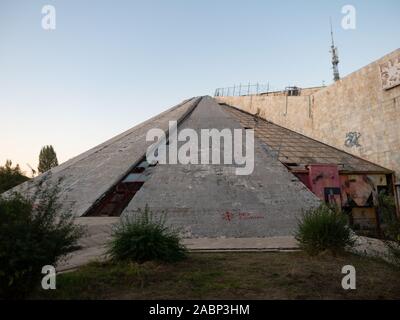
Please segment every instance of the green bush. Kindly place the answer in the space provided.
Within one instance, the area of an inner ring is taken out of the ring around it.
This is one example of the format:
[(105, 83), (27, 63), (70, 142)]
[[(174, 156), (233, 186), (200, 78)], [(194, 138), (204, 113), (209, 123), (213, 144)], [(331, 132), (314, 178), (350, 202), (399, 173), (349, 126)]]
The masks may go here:
[(341, 213), (325, 204), (321, 204), (318, 208), (310, 210), (304, 213), (298, 224), (298, 229), (296, 234), (296, 238), (299, 242), (301, 248), (310, 254), (314, 255), (326, 250), (331, 251), (334, 255), (344, 250), (346, 246), (353, 246), (355, 242), (353, 238), (351, 229), (348, 226), (347, 217)]
[(119, 261), (129, 260), (141, 263), (154, 260), (166, 262), (173, 262), (181, 260), (186, 257), (186, 250), (177, 232), (168, 228), (165, 224), (165, 215), (157, 218), (150, 212), (147, 205), (144, 211), (140, 210), (138, 215), (122, 219), (121, 223), (115, 226), (112, 234), (112, 238), (108, 244), (108, 253), (112, 260)]
[(379, 203), (379, 211), (382, 217), (383, 222), (382, 225), (385, 240), (384, 241), (389, 251), (390, 257), (393, 262), (398, 266), (400, 266), (400, 220), (396, 213), (396, 209), (395, 200), (393, 196), (385, 194), (384, 192), (381, 192), (378, 197)]
[(58, 186), (46, 187), (40, 184), (35, 195), (31, 198), (27, 199), (16, 193), (6, 198), (0, 198), (0, 298), (7, 299), (19, 299), (27, 297), (41, 283), (42, 273), (42, 267), (46, 265), (55, 265), (59, 258), (76, 249), (77, 242), (84, 230), (74, 224), (72, 213), (60, 213), (60, 206), (58, 195)]
[(6, 160), (6, 162), (4, 166), (0, 166), (0, 194), (28, 180), (30, 179), (24, 175), (20, 168), (18, 164), (14, 167), (12, 167), (12, 163), (11, 160)]

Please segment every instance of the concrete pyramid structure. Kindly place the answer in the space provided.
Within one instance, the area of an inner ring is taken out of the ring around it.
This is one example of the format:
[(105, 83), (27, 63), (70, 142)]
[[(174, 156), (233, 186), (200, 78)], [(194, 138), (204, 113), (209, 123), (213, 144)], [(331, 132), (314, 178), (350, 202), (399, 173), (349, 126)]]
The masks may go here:
[[(148, 205), (151, 211), (157, 214), (165, 213), (168, 224), (180, 229), (186, 238), (243, 237), (266, 237), (291, 235), (296, 227), (297, 219), (303, 211), (318, 205), (319, 199), (303, 184), (272, 154), (268, 150), (267, 146), (256, 138), (254, 145), (254, 171), (249, 175), (238, 176), (235, 172), (235, 165), (197, 164), (159, 164), (151, 167), (145, 160), (146, 151), (151, 142), (146, 142), (146, 133), (153, 128), (159, 128), (167, 132), (169, 121), (178, 121), (178, 132), (186, 128), (191, 128), (198, 132), (202, 129), (243, 129), (239, 121), (209, 96), (190, 99), (98, 146), (72, 159), (44, 174), (14, 189), (23, 193), (33, 192), (38, 181), (46, 179), (48, 183), (59, 183), (63, 204), (77, 216), (86, 219), (94, 219), (107, 216), (129, 216)], [(132, 186), (127, 197), (121, 196), (120, 185), (128, 185)]]
[[(305, 210), (316, 205), (319, 201), (315, 195), (310, 191), (293, 175), (264, 147), (260, 141), (256, 140), (254, 155), (254, 171), (249, 175), (236, 175), (232, 165), (194, 164), (174, 164), (158, 165), (154, 167), (148, 179), (133, 198), (124, 211), (122, 215), (131, 215), (148, 205), (153, 212), (165, 212), (168, 223), (183, 230), (185, 236), (189, 238), (218, 237), (266, 237), (288, 235), (292, 234), (297, 222), (297, 217)], [(227, 128), (231, 130), (243, 128), (239, 122), (222, 108), (213, 98), (205, 97), (200, 102), (187, 119), (179, 126), (178, 131), (188, 128), (195, 129), (200, 137), (200, 129), (214, 128), (220, 131)], [(221, 144), (221, 153), (224, 153), (223, 144)]]

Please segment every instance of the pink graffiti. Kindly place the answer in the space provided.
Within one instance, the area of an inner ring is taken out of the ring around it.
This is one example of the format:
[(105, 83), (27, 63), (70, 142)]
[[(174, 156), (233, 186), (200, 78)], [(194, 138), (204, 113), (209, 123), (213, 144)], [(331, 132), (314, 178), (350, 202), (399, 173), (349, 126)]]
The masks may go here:
[(230, 222), (232, 219), (233, 221), (234, 215), (234, 214), (228, 211), (223, 214), (223, 219)]

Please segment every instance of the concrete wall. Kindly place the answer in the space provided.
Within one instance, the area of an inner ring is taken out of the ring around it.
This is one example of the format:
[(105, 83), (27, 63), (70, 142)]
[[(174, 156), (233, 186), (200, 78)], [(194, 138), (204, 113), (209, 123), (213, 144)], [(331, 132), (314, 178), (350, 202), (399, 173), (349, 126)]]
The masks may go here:
[(400, 181), (400, 85), (396, 86), (388, 90), (383, 90), (380, 66), (386, 63), (393, 64), (397, 63), (400, 71), (400, 49), (397, 50), (345, 77), (339, 81), (327, 87), (316, 90), (309, 95), (304, 95), (292, 97), (280, 96), (267, 96), (215, 97), (219, 101), (229, 104), (254, 114), (260, 108), (260, 116), (277, 124), (288, 128), (388, 168), (396, 171), (397, 181)]
[(168, 127), (169, 121), (180, 121), (196, 104), (199, 98), (192, 98), (144, 122), (66, 162), (37, 177), (17, 186), (4, 194), (6, 197), (17, 191), (25, 196), (32, 196), (37, 190), (38, 184), (44, 181), (51, 185), (57, 184), (60, 189), (60, 200), (62, 204), (62, 212), (72, 212), (77, 216), (82, 216), (92, 207), (93, 203), (104, 195), (113, 185), (117, 184), (146, 153), (147, 148), (154, 142), (146, 141), (146, 134), (150, 129), (159, 128), (166, 131)]
[[(248, 175), (236, 175), (236, 168), (242, 167), (233, 160), (233, 164), (160, 164), (156, 165), (141, 189), (135, 195), (122, 215), (134, 215), (147, 205), (155, 215), (165, 213), (167, 224), (174, 228), (179, 228), (185, 238), (218, 238), (223, 237), (234, 238), (286, 236), (293, 235), (302, 212), (320, 205), (319, 199), (270, 153), (266, 152), (259, 140), (254, 141), (254, 171)], [(194, 111), (178, 128), (179, 133), (188, 128), (195, 130), (200, 137), (202, 129), (214, 128), (218, 130), (228, 129), (232, 130), (241, 128), (240, 122), (230, 114), (225, 111), (212, 99), (204, 97)], [(201, 145), (198, 151), (198, 160), (207, 151), (212, 153), (213, 147), (211, 143), (208, 147)], [(221, 161), (225, 151), (223, 142), (220, 149)], [(188, 142), (180, 141), (178, 145), (178, 150)], [(168, 149), (172, 145), (171, 140)]]

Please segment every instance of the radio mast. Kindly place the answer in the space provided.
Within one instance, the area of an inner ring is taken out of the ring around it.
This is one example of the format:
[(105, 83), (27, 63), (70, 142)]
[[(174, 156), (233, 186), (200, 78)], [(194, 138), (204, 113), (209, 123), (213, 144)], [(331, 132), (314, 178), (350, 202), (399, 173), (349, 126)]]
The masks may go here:
[(334, 41), (332, 24), (332, 20), (330, 18), (331, 36), (331, 42), (332, 40), (331, 47), (332, 58), (333, 74), (334, 80), (335, 82), (339, 80), (340, 78), (338, 67), (339, 62), (338, 51), (337, 47), (335, 47)]

